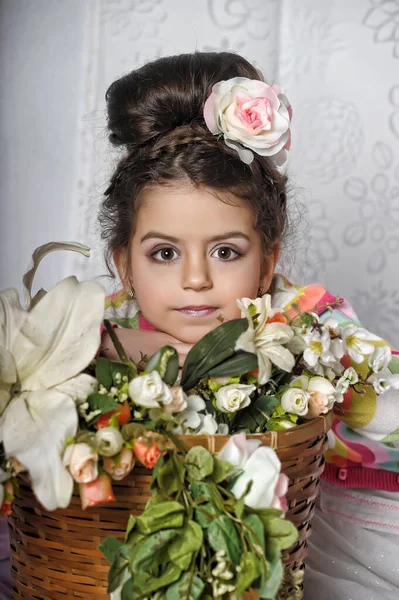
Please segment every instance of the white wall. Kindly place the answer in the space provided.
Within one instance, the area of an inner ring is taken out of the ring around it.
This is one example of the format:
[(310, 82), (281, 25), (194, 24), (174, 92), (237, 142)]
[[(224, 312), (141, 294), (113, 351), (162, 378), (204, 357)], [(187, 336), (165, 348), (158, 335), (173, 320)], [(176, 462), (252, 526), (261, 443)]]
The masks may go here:
[[(1, 0), (0, 9), (0, 194), (0, 289), (18, 286), (35, 247), (48, 241), (67, 239), (74, 235), (74, 222), (77, 217), (75, 199), (79, 154), (78, 122), (82, 117), (83, 104), (84, 68), (88, 4), (81, 0)], [(45, 259), (36, 282), (46, 289), (67, 273), (70, 259), (59, 253)]]

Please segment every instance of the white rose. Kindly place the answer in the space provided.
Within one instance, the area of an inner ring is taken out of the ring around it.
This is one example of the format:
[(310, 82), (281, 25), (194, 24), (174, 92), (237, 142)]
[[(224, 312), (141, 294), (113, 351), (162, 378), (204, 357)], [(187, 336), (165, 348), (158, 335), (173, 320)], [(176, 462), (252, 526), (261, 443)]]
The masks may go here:
[(261, 446), (249, 457), (243, 468), (243, 471), (234, 484), (231, 491), (236, 498), (242, 497), (250, 481), (252, 481), (251, 489), (245, 498), (245, 504), (250, 507), (258, 509), (271, 507), (275, 497), (276, 487), (278, 483), (281, 469), (281, 464), (274, 450), (265, 446)]
[(246, 407), (251, 403), (250, 394), (257, 388), (253, 385), (239, 384), (233, 384), (224, 386), (217, 391), (215, 395), (217, 408), (222, 412), (227, 413), (233, 413)]
[(391, 348), (387, 345), (383, 345), (385, 346), (380, 346), (376, 347), (369, 359), (369, 365), (373, 372), (378, 373), (386, 369), (391, 361), (392, 355)]
[(122, 448), (124, 441), (120, 431), (112, 427), (106, 427), (99, 429), (96, 433), (96, 442), (99, 455), (100, 454), (107, 457), (114, 456), (120, 452)]
[(222, 448), (218, 456), (223, 460), (227, 461), (238, 469), (242, 469), (249, 458), (261, 444), (260, 440), (252, 439), (247, 439), (245, 432), (241, 432), (241, 433), (231, 436), (226, 444)]
[(173, 397), (171, 390), (162, 380), (158, 372), (153, 370), (151, 373), (134, 378), (129, 385), (129, 394), (135, 404), (147, 408), (158, 408), (162, 405), (167, 405), (172, 403)]
[(222, 81), (214, 85), (211, 93), (204, 106), (204, 118), (208, 128), (214, 135), (223, 134), (226, 145), (236, 150), (243, 162), (250, 164), (253, 159), (253, 152), (263, 156), (272, 156), (290, 148), (290, 125), (292, 110), (286, 97), (280, 93), (280, 88), (276, 85), (271, 86), (261, 81), (240, 77), (236, 77), (226, 81)]
[(299, 388), (290, 388), (282, 395), (281, 402), (282, 408), (287, 412), (301, 416), (305, 416), (308, 411), (309, 393)]
[(76, 483), (89, 483), (95, 480), (98, 475), (98, 455), (87, 443), (77, 443), (75, 444), (70, 444), (66, 449), (63, 458), (63, 462), (64, 466), (69, 467), (69, 470)]

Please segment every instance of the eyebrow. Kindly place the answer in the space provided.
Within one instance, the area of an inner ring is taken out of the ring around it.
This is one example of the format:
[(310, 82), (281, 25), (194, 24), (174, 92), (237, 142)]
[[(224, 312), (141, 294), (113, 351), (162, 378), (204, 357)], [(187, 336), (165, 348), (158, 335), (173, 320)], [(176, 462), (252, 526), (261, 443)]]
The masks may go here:
[[(207, 243), (213, 242), (220, 241), (233, 238), (240, 238), (245, 240), (250, 241), (250, 239), (247, 235), (242, 232), (238, 231), (231, 231), (223, 234), (217, 235), (206, 239)], [(154, 231), (150, 231), (141, 239), (141, 243), (147, 240), (152, 239), (161, 239), (169, 241), (173, 243), (178, 243), (179, 239), (173, 236), (168, 235), (163, 233)]]

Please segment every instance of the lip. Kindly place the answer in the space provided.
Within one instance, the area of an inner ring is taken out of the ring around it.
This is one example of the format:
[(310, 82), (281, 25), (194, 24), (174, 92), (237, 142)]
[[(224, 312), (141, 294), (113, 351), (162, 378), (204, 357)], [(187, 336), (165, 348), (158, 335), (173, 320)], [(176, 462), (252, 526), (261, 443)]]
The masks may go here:
[(213, 313), (218, 310), (217, 307), (206, 305), (201, 305), (197, 306), (191, 305), (193, 306), (186, 306), (182, 308), (176, 310), (181, 313), (193, 317), (204, 317), (209, 315)]

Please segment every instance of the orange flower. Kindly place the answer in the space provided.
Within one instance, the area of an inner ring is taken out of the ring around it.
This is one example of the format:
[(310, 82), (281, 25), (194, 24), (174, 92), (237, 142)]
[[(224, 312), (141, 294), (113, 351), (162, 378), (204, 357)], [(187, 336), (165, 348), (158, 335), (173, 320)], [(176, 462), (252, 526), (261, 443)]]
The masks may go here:
[(111, 477), (107, 474), (103, 473), (97, 477), (94, 481), (87, 483), (79, 483), (79, 489), (82, 505), (82, 509), (85, 510), (86, 508), (95, 506), (95, 505), (108, 503), (116, 500), (113, 493)]
[(139, 438), (134, 444), (133, 451), (137, 459), (141, 462), (143, 466), (149, 469), (153, 469), (161, 455), (159, 448), (157, 443), (153, 443), (149, 446), (147, 441), (143, 438)]
[(122, 406), (108, 413), (104, 414), (99, 418), (95, 424), (95, 427), (98, 429), (109, 426), (111, 418), (115, 415), (118, 415), (118, 422), (121, 427), (129, 422), (131, 418), (131, 414), (129, 404), (127, 400)]
[(277, 313), (273, 316), (268, 318), (266, 322), (269, 324), (270, 323), (281, 323), (288, 324), (288, 320), (287, 319), (283, 313)]

